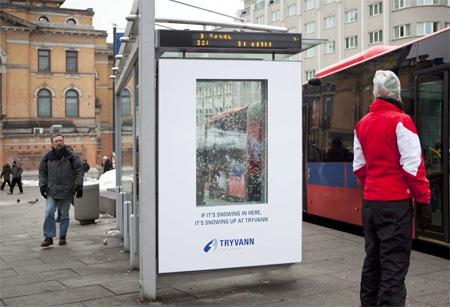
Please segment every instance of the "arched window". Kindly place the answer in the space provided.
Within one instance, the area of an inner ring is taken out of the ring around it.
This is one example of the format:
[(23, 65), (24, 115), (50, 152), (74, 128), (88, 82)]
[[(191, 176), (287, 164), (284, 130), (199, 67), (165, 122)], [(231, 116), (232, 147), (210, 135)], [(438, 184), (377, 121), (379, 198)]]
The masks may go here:
[(72, 18), (70, 18), (66, 20), (66, 24), (71, 25), (76, 25), (76, 20)]
[(79, 99), (78, 92), (74, 90), (69, 90), (66, 92), (65, 105), (66, 113), (66, 117), (77, 117), (78, 115), (78, 111)]
[(47, 117), (51, 116), (51, 93), (49, 90), (43, 89), (38, 92), (38, 100), (37, 98), (38, 106), (37, 110), (38, 114), (38, 117)]
[(38, 19), (38, 21), (43, 22), (49, 22), (49, 21), (48, 17), (44, 16), (40, 16)]
[(121, 98), (122, 112), (122, 116), (129, 116), (131, 115), (130, 100), (130, 94), (129, 90), (125, 89), (122, 91)]

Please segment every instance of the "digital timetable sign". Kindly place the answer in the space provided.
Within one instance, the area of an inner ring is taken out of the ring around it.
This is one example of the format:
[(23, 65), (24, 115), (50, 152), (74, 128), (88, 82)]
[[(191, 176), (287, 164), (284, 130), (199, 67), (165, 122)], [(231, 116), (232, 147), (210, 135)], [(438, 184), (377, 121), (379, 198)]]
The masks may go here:
[(210, 31), (171, 30), (158, 30), (158, 48), (163, 50), (174, 51), (203, 52), (241, 52), (264, 53), (276, 53), (295, 54), (301, 51), (301, 33), (272, 33), (250, 32), (232, 32)]

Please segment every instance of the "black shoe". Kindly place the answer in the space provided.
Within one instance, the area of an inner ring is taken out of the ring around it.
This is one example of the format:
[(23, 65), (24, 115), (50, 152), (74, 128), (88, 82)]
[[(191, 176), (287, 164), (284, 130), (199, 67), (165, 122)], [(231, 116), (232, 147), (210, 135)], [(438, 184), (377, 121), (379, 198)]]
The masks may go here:
[(51, 237), (46, 237), (44, 241), (41, 243), (41, 247), (47, 247), (51, 245), (53, 245), (53, 238)]
[(59, 245), (66, 245), (67, 242), (66, 237), (63, 237), (59, 239)]
[(60, 222), (60, 218), (58, 218), (54, 220), (57, 222)]

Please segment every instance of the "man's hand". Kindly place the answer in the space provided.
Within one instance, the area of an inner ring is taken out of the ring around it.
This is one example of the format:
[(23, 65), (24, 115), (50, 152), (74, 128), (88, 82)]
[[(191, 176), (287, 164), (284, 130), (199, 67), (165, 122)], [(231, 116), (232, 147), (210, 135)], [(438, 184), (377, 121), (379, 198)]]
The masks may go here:
[(45, 185), (40, 187), (40, 192), (42, 196), (46, 199), (47, 199), (47, 193), (46, 195), (47, 186)]
[(76, 198), (81, 198), (83, 195), (83, 187), (81, 186), (77, 186), (75, 191), (76, 193)]
[(432, 213), (430, 203), (421, 203), (417, 202), (417, 210), (418, 214), (419, 226), (422, 230), (428, 229), (430, 227), (432, 220)]

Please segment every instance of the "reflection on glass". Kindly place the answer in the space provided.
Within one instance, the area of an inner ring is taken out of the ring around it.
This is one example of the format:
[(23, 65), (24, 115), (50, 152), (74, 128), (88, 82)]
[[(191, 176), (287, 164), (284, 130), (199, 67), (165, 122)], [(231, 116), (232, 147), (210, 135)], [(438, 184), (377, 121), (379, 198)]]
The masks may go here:
[(443, 223), (444, 214), (442, 214), (443, 208), (444, 179), (443, 174), (443, 161), (442, 157), (443, 153), (443, 101), (444, 92), (443, 73), (419, 77), (418, 90), (418, 131), (421, 138), (422, 152), (425, 165), (427, 179), (429, 180), (431, 193), (430, 202), (432, 209), (432, 219), (431, 230), (442, 233), (444, 232)]
[(131, 99), (133, 95), (132, 89), (133, 79), (129, 79), (127, 87), (129, 89), (124, 89), (121, 94), (117, 99), (120, 99), (121, 113), (120, 123), (121, 127), (121, 148), (119, 149), (121, 152), (121, 173), (122, 173), (120, 186), (122, 186), (122, 192), (125, 192), (125, 200), (130, 201), (132, 200), (133, 190), (133, 123), (135, 116)]
[(196, 121), (197, 125), (196, 182), (196, 206), (214, 206), (240, 204), (246, 203), (257, 204), (267, 203), (267, 81), (197, 80), (197, 98)]

